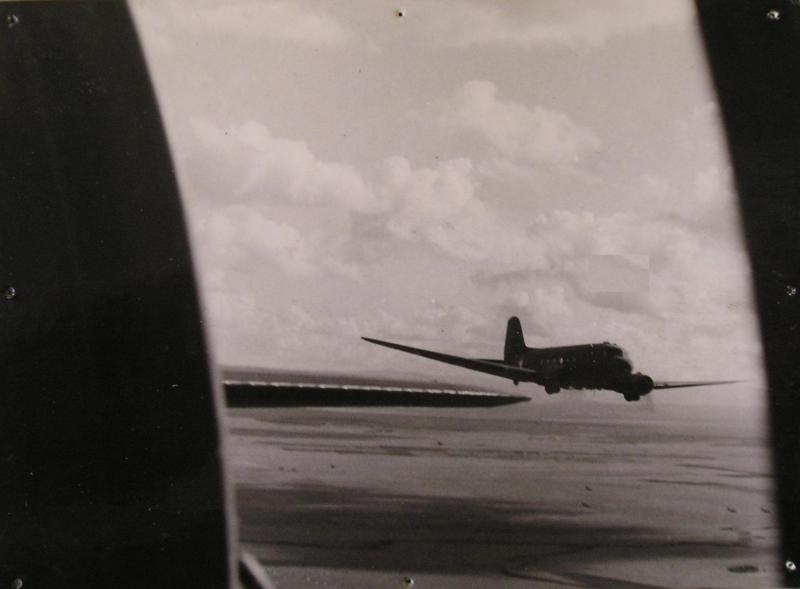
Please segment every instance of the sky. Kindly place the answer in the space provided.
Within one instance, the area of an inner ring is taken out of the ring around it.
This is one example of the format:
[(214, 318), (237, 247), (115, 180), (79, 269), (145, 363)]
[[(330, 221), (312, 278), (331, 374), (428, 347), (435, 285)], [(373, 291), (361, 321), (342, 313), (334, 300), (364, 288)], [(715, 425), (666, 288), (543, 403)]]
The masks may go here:
[[(627, 349), (636, 369), (663, 380), (743, 378), (748, 384), (704, 393), (710, 402), (752, 404), (761, 402), (763, 376), (746, 254), (740, 236), (732, 177), (691, 2), (630, 0), (522, 2), (332, 0), (303, 2), (176, 0), (132, 0), (131, 5), (153, 76), (181, 186), (216, 357), (220, 364), (345, 373), (380, 372), (502, 387), (503, 381), (366, 344), (361, 335), (468, 356), (501, 358), (506, 319), (519, 315), (529, 347), (611, 341)], [(697, 393), (669, 391), (671, 402), (689, 402)]]

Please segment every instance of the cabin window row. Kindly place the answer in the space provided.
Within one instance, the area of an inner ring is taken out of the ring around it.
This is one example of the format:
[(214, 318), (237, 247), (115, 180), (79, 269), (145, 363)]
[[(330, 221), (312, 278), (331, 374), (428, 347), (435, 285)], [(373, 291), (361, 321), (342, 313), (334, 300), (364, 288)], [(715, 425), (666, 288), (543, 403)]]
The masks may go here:
[[(577, 360), (577, 354), (570, 354), (570, 355), (546, 357), (542, 359), (542, 363), (546, 365), (560, 365), (572, 363)], [(612, 350), (589, 350), (583, 355), (593, 360), (603, 356), (608, 357), (612, 356)]]

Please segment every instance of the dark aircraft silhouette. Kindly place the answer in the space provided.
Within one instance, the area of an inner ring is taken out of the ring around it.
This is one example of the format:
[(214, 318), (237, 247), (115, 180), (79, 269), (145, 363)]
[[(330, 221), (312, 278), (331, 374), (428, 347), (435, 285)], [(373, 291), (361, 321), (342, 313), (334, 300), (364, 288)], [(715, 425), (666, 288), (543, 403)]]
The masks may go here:
[(655, 382), (649, 375), (633, 372), (632, 364), (621, 347), (608, 342), (548, 348), (531, 348), (526, 346), (520, 321), (517, 317), (511, 317), (508, 322), (503, 359), (473, 359), (431, 351), (365, 337), (365, 341), (427, 358), (509, 379), (516, 385), (520, 382), (532, 382), (544, 387), (548, 394), (558, 393), (562, 389), (607, 389), (623, 394), (626, 401), (637, 401), (653, 390), (727, 384), (738, 381)]

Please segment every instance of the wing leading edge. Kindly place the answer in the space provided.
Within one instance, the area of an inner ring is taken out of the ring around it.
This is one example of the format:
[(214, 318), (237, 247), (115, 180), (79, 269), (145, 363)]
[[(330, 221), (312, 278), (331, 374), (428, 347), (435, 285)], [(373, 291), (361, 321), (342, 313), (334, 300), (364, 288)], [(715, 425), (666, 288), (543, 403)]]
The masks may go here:
[(482, 359), (474, 359), (441, 353), (370, 338), (362, 337), (365, 341), (382, 346), (445, 363), (509, 379), (520, 381), (539, 382), (543, 375), (537, 371), (506, 364), (500, 361), (494, 361)]

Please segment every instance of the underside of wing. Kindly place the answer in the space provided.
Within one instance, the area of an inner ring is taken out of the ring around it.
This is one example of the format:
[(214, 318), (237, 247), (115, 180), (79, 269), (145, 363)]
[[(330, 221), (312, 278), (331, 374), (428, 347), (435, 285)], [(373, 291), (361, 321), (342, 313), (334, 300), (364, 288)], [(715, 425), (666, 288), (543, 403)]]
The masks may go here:
[(653, 390), (660, 389), (687, 388), (691, 387), (712, 386), (718, 385), (738, 383), (743, 381), (737, 380), (725, 380), (721, 381), (680, 381), (658, 382), (654, 382)]
[(542, 376), (539, 372), (503, 363), (502, 361), (494, 361), (482, 359), (473, 359), (426, 350), (365, 337), (361, 337), (365, 341), (400, 351), (457, 366), (517, 381), (539, 382)]

